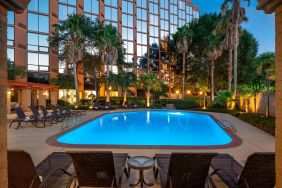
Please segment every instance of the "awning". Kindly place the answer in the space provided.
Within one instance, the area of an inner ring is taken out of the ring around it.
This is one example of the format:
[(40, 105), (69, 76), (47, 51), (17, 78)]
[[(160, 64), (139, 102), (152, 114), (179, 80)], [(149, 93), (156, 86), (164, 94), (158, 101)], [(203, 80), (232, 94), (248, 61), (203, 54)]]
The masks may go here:
[(57, 90), (55, 91), (59, 90), (59, 86), (47, 84), (42, 84), (27, 82), (18, 81), (12, 80), (8, 80), (8, 86), (11, 88), (26, 89), (43, 90)]

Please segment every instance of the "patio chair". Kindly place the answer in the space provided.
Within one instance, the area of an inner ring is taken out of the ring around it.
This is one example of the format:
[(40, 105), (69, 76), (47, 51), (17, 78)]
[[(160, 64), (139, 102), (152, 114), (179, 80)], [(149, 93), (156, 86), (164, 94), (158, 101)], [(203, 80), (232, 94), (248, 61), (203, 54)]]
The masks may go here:
[(154, 168), (156, 178), (160, 174), (161, 184), (162, 188), (172, 187), (175, 188), (185, 187), (186, 188), (205, 188), (208, 184), (209, 176), (208, 174), (212, 158), (217, 155), (214, 153), (172, 153), (171, 155), (165, 154), (156, 154), (155, 157), (156, 163), (157, 161), (158, 168)]
[(99, 104), (100, 103), (94, 102), (92, 105), (93, 109), (98, 110), (100, 109)]
[(66, 109), (60, 108), (57, 106), (51, 105), (52, 113), (56, 115), (60, 115), (66, 118), (72, 117), (70, 116), (72, 115), (68, 113), (64, 110)]
[(65, 117), (65, 116), (59, 114), (55, 114), (47, 111), (47, 109), (43, 106), (39, 106), (39, 107), (44, 115), (47, 117), (51, 117), (56, 119), (57, 122), (61, 122), (64, 121)]
[(38, 110), (35, 106), (31, 106), (29, 107), (33, 114), (33, 117), (35, 117), (45, 122), (49, 122), (50, 124), (51, 125), (57, 123), (56, 119), (54, 117), (50, 116), (45, 116), (44, 114), (40, 114)]
[[(45, 121), (38, 118), (34, 116), (29, 116), (31, 117), (26, 116), (24, 112), (21, 107), (19, 107), (12, 109), (16, 112), (17, 116), (17, 119), (12, 120), (9, 127), (10, 129), (12, 126), (12, 124), (17, 122), (18, 123), (18, 127), (17, 125), (16, 129), (20, 129), (18, 128), (22, 126), (20, 125), (23, 123), (30, 123), (36, 127), (40, 128), (44, 128), (45, 126)], [(39, 123), (43, 124), (41, 125), (43, 126), (38, 126)]]
[[(45, 185), (49, 185), (48, 188), (53, 186), (49, 186), (65, 174), (70, 177), (72, 175), (66, 171), (63, 167), (67, 167), (71, 165), (71, 160), (67, 158), (68, 156), (57, 155), (59, 153), (54, 153), (49, 156), (39, 165), (40, 169), (36, 169), (33, 162), (31, 156), (27, 152), (20, 150), (9, 150), (8, 153), (8, 188), (37, 188), (48, 187)], [(43, 174), (39, 174), (39, 172)], [(53, 158), (55, 161), (54, 163)], [(57, 157), (60, 156), (60, 158)]]
[(227, 154), (222, 154), (217, 156), (212, 159), (211, 166), (214, 171), (211, 176), (215, 175), (219, 176), (226, 185), (231, 188), (273, 188), (275, 185), (275, 153), (255, 153), (250, 155), (247, 160), (245, 166), (243, 167), (231, 156)]
[(104, 106), (104, 110), (110, 110), (111, 106), (111, 103), (110, 102), (106, 102)]
[(71, 114), (72, 115), (76, 116), (85, 115), (87, 111), (85, 110), (73, 110), (69, 107), (65, 107), (66, 112)]
[(71, 156), (76, 174), (73, 180), (77, 180), (78, 184), (78, 187), (121, 187), (121, 183), (123, 174), (124, 172), (128, 178), (129, 174), (125, 166), (127, 161), (128, 155), (126, 154), (114, 154), (111, 152), (94, 152), (90, 151), (88, 152), (66, 152)]

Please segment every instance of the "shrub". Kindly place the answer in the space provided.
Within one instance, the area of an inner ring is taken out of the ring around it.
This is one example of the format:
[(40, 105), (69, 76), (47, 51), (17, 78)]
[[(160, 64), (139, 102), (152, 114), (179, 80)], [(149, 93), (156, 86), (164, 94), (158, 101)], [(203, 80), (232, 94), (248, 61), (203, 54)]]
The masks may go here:
[(58, 105), (61, 106), (68, 106), (71, 104), (61, 99), (58, 99), (57, 102)]
[(222, 105), (220, 106), (228, 108), (228, 106), (229, 106), (232, 99), (232, 92), (231, 92), (227, 90), (221, 90), (217, 92), (216, 104), (218, 105)]

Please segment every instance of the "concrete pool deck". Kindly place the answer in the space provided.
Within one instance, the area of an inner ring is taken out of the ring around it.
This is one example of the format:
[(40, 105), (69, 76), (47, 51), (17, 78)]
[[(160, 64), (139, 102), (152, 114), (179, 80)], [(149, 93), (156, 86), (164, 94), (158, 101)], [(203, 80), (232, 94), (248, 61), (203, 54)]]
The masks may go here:
[[(154, 157), (154, 154), (159, 153), (168, 154), (172, 152), (206, 152), (227, 153), (233, 156), (236, 160), (242, 164), (244, 164), (249, 155), (255, 152), (275, 152), (275, 137), (259, 129), (228, 114), (216, 113), (208, 113), (220, 120), (226, 120), (235, 126), (238, 132), (238, 136), (242, 139), (243, 143), (239, 146), (233, 148), (223, 149), (168, 149), (102, 149), (86, 148), (88, 149), (78, 148), (67, 148), (51, 146), (46, 143), (47, 138), (60, 132), (61, 130), (61, 123), (41, 129), (42, 128), (36, 128), (31, 125), (25, 128), (20, 128), (18, 131), (12, 128), (8, 129), (8, 149), (21, 149), (30, 153), (35, 164), (37, 164), (43, 160), (49, 154), (53, 152), (76, 151), (87, 150), (111, 151), (114, 153), (127, 153), (131, 156), (142, 155)], [(86, 121), (107, 112), (103, 111), (88, 111), (86, 115), (79, 117), (80, 122)], [(137, 172), (132, 171), (132, 177), (128, 180), (131, 184), (137, 176)], [(153, 175), (145, 175), (148, 179), (153, 181)], [(156, 180), (154, 187), (159, 187), (159, 180)], [(14, 115), (8, 115), (9, 120), (14, 118)], [(128, 182), (124, 181), (124, 187), (127, 187)], [(109, 112), (115, 112), (114, 110)], [(148, 173), (153, 173), (149, 171)]]

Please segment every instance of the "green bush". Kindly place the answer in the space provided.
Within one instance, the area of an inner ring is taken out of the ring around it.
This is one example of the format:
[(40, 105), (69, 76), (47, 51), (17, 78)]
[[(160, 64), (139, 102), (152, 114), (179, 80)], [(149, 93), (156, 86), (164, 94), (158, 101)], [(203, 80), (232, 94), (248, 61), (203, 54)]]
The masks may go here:
[(166, 106), (168, 104), (173, 104), (176, 109), (192, 109), (199, 108), (200, 106), (200, 98), (194, 98), (190, 100), (186, 100), (164, 99), (154, 100), (153, 103), (152, 107), (157, 108), (162, 108)]
[(221, 90), (217, 92), (216, 103), (216, 104), (226, 108), (228, 107), (232, 99), (232, 92), (231, 92), (227, 90)]
[(61, 99), (58, 99), (57, 102), (58, 105), (61, 106), (68, 106), (71, 104)]

